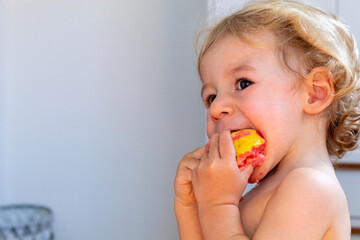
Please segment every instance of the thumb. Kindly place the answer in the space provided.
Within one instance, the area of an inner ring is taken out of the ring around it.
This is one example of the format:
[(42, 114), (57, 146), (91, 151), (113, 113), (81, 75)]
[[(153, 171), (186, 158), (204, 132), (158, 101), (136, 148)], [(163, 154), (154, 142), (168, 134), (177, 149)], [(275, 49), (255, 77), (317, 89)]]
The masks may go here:
[(241, 174), (244, 179), (248, 180), (253, 172), (254, 170), (254, 166), (253, 168), (252, 164), (247, 164), (247, 165), (241, 168), (240, 169)]

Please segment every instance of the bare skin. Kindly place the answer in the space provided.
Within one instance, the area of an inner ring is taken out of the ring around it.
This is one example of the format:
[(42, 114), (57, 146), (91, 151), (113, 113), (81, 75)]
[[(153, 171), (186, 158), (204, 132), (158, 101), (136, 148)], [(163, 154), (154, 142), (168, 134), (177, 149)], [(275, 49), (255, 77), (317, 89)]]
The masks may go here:
[[(277, 59), (274, 49), (261, 49), (250, 46), (230, 35), (218, 41), (205, 55), (201, 64), (201, 74), (204, 87), (202, 93), (207, 111), (207, 133), (210, 140), (210, 146), (200, 148), (188, 154), (180, 161), (175, 182), (175, 212), (177, 217), (180, 239), (310, 239), (350, 239), (350, 220), (346, 198), (336, 178), (326, 147), (326, 125), (322, 113), (333, 101), (333, 87), (331, 75), (322, 68), (314, 69), (301, 86), (295, 89), (290, 83), (292, 76)], [(241, 172), (237, 167), (230, 132), (243, 128), (253, 128), (259, 130), (267, 141), (265, 162), (259, 167), (249, 166)], [(264, 33), (254, 36), (254, 41), (267, 42), (276, 41), (271, 33)], [(239, 203), (248, 182), (259, 182), (255, 188), (245, 195), (243, 200)]]

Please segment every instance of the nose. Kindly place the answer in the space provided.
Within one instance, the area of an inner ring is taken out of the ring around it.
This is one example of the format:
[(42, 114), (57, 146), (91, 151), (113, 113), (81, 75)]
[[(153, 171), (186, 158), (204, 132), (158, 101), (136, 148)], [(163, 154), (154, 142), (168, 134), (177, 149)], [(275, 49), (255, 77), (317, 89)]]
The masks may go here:
[(220, 120), (230, 115), (234, 112), (234, 107), (230, 96), (223, 96), (217, 95), (215, 99), (212, 103), (209, 109), (211, 118), (214, 121)]

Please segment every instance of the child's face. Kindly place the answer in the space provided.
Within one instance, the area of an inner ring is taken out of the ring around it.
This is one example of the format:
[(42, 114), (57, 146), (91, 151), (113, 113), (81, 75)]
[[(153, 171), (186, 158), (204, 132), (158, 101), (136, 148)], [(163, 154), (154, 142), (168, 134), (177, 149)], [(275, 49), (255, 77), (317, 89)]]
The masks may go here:
[[(266, 150), (266, 158), (262, 166), (256, 168), (249, 181), (253, 182), (262, 178), (283, 158), (296, 146), (297, 126), (301, 125), (303, 98), (303, 86), (295, 87), (293, 76), (278, 60), (277, 50), (273, 47), (269, 48), (260, 48), (245, 44), (235, 37), (228, 35), (216, 42), (205, 54), (200, 65), (200, 69), (203, 85), (202, 94), (207, 110), (207, 134), (209, 138), (215, 133), (228, 129), (235, 130), (246, 128), (254, 128), (261, 132), (267, 141)], [(255, 35), (251, 38), (256, 42), (270, 46), (274, 46), (275, 40), (272, 34), (268, 33)]]

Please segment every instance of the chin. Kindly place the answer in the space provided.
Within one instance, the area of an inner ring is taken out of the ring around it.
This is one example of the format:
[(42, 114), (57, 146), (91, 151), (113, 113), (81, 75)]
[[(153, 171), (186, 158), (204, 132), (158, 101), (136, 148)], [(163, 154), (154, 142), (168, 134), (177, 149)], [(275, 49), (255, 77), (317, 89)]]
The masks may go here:
[(260, 167), (256, 167), (258, 168), (255, 168), (253, 172), (250, 176), (248, 180), (248, 183), (252, 183), (251, 184), (260, 182), (266, 175), (266, 174), (262, 173), (264, 172), (260, 170), (259, 171)]
[(265, 164), (268, 162), (267, 159), (265, 159), (262, 165), (257, 167), (255, 167), (253, 172), (250, 176), (248, 180), (248, 183), (257, 183), (259, 182), (266, 177), (269, 172), (271, 171), (270, 167)]

